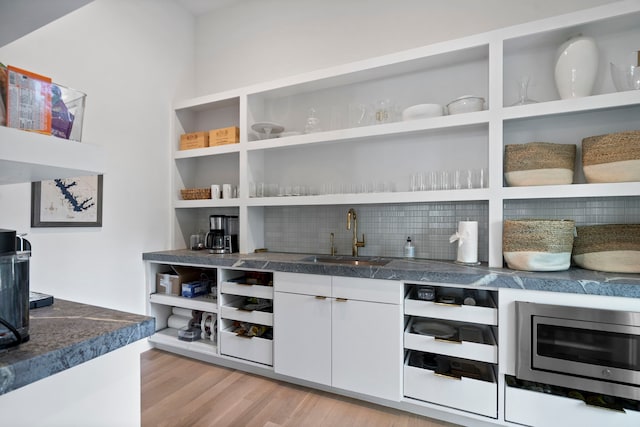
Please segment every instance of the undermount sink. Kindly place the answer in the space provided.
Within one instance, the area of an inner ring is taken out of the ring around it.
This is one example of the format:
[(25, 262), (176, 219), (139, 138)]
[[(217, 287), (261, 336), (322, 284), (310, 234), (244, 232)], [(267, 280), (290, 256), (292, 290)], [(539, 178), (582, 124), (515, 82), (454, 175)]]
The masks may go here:
[(383, 266), (389, 263), (392, 260), (374, 257), (358, 257), (336, 256), (311, 256), (304, 259), (307, 262), (322, 263), (346, 265), (357, 266)]

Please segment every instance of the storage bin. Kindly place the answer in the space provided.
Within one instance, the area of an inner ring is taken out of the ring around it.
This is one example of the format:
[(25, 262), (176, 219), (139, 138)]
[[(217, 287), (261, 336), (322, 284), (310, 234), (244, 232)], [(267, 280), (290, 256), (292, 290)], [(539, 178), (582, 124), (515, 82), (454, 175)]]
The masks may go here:
[(570, 266), (575, 227), (575, 222), (571, 220), (524, 219), (520, 220), (505, 220), (503, 224), (503, 252), (504, 258), (509, 268), (517, 270), (532, 271), (554, 271), (567, 270)]
[(230, 144), (237, 143), (239, 142), (239, 128), (235, 126), (223, 128), (210, 130), (209, 133), (209, 146), (214, 146)]
[(493, 418), (497, 418), (497, 384), (495, 380), (495, 373), (492, 367), (488, 367), (491, 372), (492, 381), (486, 381), (464, 377), (456, 377), (440, 374), (432, 370), (410, 365), (410, 351), (405, 361), (404, 370), (404, 396), (459, 409)]
[(557, 144), (545, 142), (531, 142), (524, 144), (505, 145), (504, 158), (504, 174), (507, 185), (512, 186), (564, 185), (573, 183), (576, 149), (575, 144)]
[(623, 182), (640, 181), (640, 130), (636, 130), (583, 138), (582, 143), (582, 161), (585, 178), (588, 183)]
[(79, 142), (81, 141), (86, 97), (86, 93), (54, 83), (51, 86), (52, 95), (51, 100), (51, 134), (58, 137)]
[(204, 148), (209, 146), (209, 132), (194, 132), (181, 135), (180, 140), (180, 150), (194, 149), (199, 148)]
[(234, 333), (231, 327), (221, 331), (220, 348), (221, 354), (235, 357), (247, 360), (266, 365), (273, 366), (273, 340), (257, 337), (250, 337), (238, 335)]
[(573, 248), (573, 259), (576, 265), (586, 269), (609, 272), (622, 273), (640, 273), (640, 224), (609, 224), (603, 225), (580, 226), (576, 228), (576, 235)]
[(193, 189), (180, 189), (181, 196), (183, 200), (190, 200), (211, 199), (211, 188), (195, 188)]
[[(433, 319), (428, 319), (412, 318), (405, 329), (404, 338), (405, 348), (415, 350), (457, 357), (491, 363), (498, 363), (498, 348), (494, 337), (490, 327), (485, 325), (466, 325), (463, 327), (473, 327), (482, 332), (483, 342), (472, 342), (464, 340), (460, 331), (461, 325), (453, 324), (451, 326), (459, 332), (453, 337), (449, 338), (440, 338), (435, 336), (422, 334), (415, 332), (413, 326), (417, 322), (429, 322)], [(448, 323), (435, 318), (434, 323)]]

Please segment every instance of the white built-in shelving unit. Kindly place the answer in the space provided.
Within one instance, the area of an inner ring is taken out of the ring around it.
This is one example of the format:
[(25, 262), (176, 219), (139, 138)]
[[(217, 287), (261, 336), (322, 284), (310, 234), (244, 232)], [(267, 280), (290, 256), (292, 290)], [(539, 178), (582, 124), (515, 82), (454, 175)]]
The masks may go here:
[[(216, 208), (236, 209), (240, 219), (240, 252), (247, 253), (264, 246), (264, 208), (271, 206), (299, 206), (442, 202), (486, 202), (488, 206), (489, 266), (502, 266), (502, 224), (505, 206), (514, 200), (563, 199), (598, 197), (640, 197), (640, 183), (586, 184), (581, 171), (581, 141), (584, 137), (640, 128), (640, 91), (616, 92), (609, 73), (609, 62), (619, 62), (631, 52), (637, 51), (640, 37), (640, 1), (632, 0), (401, 52), (180, 102), (174, 106), (173, 135), (173, 168), (174, 248), (185, 247), (189, 235), (197, 230), (196, 223)], [(503, 146), (533, 141), (577, 144), (578, 152), (575, 177), (572, 185), (508, 188), (503, 180)], [(595, 38), (599, 49), (599, 70), (592, 97), (560, 100), (552, 74), (557, 47), (578, 33)], [(349, 122), (349, 105), (360, 103), (375, 105), (379, 99), (391, 99), (398, 109), (421, 103), (446, 104), (454, 99), (469, 94), (486, 98), (486, 109), (480, 112), (354, 127)], [(409, 191), (410, 173), (458, 169), (487, 169), (486, 188), (433, 191)], [(185, 151), (178, 151), (180, 134), (231, 126), (240, 127), (240, 143)], [(239, 187), (238, 199), (188, 201), (180, 200), (179, 189), (205, 187), (226, 182)], [(283, 197), (250, 197), (249, 187), (258, 182), (305, 186), (316, 189), (311, 195)], [(270, 120), (300, 134), (277, 138), (254, 140), (251, 124)], [(325, 184), (356, 186), (373, 181), (390, 184), (381, 192), (353, 192), (337, 194), (318, 194)], [(511, 107), (518, 97), (518, 79), (530, 76), (529, 96), (539, 103)], [(323, 132), (303, 133), (309, 109), (314, 108)]]

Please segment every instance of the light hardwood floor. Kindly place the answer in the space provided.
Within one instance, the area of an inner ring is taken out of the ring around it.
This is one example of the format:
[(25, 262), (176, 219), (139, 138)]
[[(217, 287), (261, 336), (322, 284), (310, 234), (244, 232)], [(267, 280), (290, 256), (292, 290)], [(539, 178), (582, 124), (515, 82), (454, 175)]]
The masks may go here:
[(159, 350), (153, 349), (141, 354), (142, 408), (142, 427), (168, 426), (173, 427), (222, 426), (289, 427), (323, 426), (376, 427), (441, 427), (454, 425), (351, 399), (202, 362)]

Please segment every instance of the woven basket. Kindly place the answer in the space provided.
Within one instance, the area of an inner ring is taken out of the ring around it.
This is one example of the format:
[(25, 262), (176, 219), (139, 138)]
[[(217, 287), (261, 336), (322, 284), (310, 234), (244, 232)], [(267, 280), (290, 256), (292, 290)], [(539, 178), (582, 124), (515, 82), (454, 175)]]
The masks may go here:
[(640, 273), (640, 224), (609, 224), (605, 225), (580, 226), (576, 228), (576, 236), (574, 240), (573, 255), (574, 262), (580, 267), (593, 270), (624, 273)]
[(509, 186), (544, 185), (563, 185), (572, 183), (575, 165), (576, 149), (575, 144), (559, 144), (543, 142), (532, 142), (524, 144), (505, 145), (504, 164), (505, 180)]
[(184, 200), (211, 199), (211, 188), (196, 188), (194, 189), (184, 189), (180, 190), (182, 199)]
[(584, 174), (587, 182), (591, 183), (604, 182), (621, 182), (640, 181), (640, 130), (623, 132), (589, 137), (582, 139), (582, 159)]
[(570, 220), (524, 219), (522, 220), (505, 220), (503, 226), (503, 255), (509, 268), (528, 271), (556, 271), (569, 269), (574, 236), (575, 222)]

